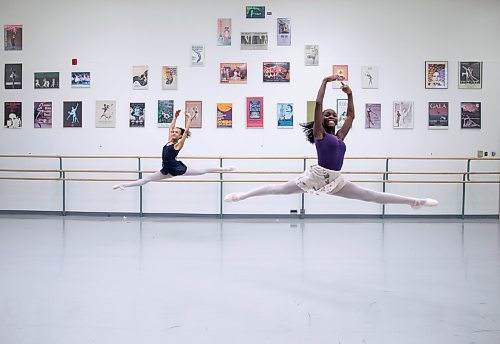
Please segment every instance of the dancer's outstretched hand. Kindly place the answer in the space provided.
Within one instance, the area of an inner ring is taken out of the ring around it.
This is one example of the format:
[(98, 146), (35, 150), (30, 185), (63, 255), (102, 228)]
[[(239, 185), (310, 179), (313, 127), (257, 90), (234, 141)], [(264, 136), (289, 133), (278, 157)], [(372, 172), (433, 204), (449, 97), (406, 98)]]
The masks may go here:
[(179, 117), (181, 110), (179, 109), (178, 111), (177, 109), (174, 115), (174, 118), (178, 119), (177, 118)]
[(347, 95), (352, 94), (352, 91), (349, 86), (345, 84), (342, 82), (341, 81), (342, 86), (341, 88), (343, 92), (347, 94)]

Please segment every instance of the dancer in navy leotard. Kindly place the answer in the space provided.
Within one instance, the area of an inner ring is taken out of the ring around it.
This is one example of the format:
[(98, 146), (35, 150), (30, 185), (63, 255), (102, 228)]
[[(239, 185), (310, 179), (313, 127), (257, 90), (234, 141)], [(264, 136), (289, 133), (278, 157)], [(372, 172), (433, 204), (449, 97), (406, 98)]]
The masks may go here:
[(342, 127), (335, 133), (335, 128), (339, 118), (333, 109), (323, 110), (323, 101), (327, 83), (337, 80), (342, 81), (334, 75), (324, 78), (317, 95), (314, 117), (314, 121), (303, 125), (303, 128), (309, 142), (315, 144), (318, 158), (318, 163), (295, 179), (282, 184), (264, 186), (247, 192), (227, 194), (224, 201), (231, 202), (240, 201), (250, 197), (274, 194), (292, 194), (309, 192), (316, 193), (324, 193), (354, 199), (384, 204), (406, 204), (418, 209), (424, 206), (438, 206), (438, 201), (428, 198), (424, 199), (408, 197), (365, 189), (345, 180), (339, 172), (343, 164), (346, 147), (344, 139), (350, 130), (355, 116), (352, 92), (349, 86), (342, 84), (342, 91), (347, 94), (348, 102), (347, 117)]
[(163, 148), (162, 155), (162, 169), (154, 173), (143, 178), (130, 183), (117, 184), (112, 188), (123, 190), (128, 187), (141, 186), (152, 181), (157, 181), (182, 175), (185, 176), (189, 176), (200, 175), (212, 172), (218, 173), (231, 171), (235, 168), (230, 166), (226, 167), (210, 168), (198, 169), (188, 168), (183, 162), (176, 159), (179, 152), (183, 147), (186, 139), (190, 135), (189, 131), (193, 114), (186, 113), (186, 129), (176, 127), (176, 122), (181, 110), (177, 110), (169, 127), (169, 132), (168, 141)]

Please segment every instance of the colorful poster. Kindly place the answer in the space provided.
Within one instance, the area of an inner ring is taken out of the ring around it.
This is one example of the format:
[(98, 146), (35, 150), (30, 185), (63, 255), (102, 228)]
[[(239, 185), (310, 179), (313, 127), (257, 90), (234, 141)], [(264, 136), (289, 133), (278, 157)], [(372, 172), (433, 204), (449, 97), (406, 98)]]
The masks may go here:
[(162, 66), (162, 90), (176, 90), (177, 88), (178, 73), (177, 66)]
[(218, 36), (217, 45), (220, 46), (230, 46), (231, 44), (232, 28), (232, 22), (231, 18), (219, 18), (217, 24), (217, 32)]
[(432, 61), (425, 61), (425, 78), (426, 82), (425, 84), (425, 88), (430, 89), (444, 89), (448, 88), (448, 61), (438, 61), (440, 62)]
[(362, 88), (367, 89), (377, 89), (378, 87), (378, 67), (376, 66), (362, 66), (361, 69), (361, 80)]
[(290, 18), (277, 18), (277, 45), (280, 46), (290, 46), (291, 44), (291, 27)]
[(52, 128), (52, 102), (34, 102), (34, 128)]
[(247, 119), (246, 124), (247, 128), (263, 128), (264, 111), (263, 102), (263, 97), (246, 97), (247, 113)]
[(290, 82), (290, 62), (263, 62), (263, 82)]
[(318, 66), (319, 64), (319, 45), (305, 45), (304, 50), (304, 56), (305, 66)]
[(449, 106), (448, 102), (429, 102), (428, 105), (428, 115), (429, 113), (428, 128), (431, 129), (448, 129), (448, 110)]
[(277, 120), (278, 128), (293, 128), (294, 107), (293, 103), (277, 103)]
[(186, 101), (185, 104), (185, 112), (190, 114), (192, 117), (191, 128), (201, 128), (202, 126), (202, 101)]
[(348, 65), (333, 65), (333, 75), (335, 75), (338, 77), (338, 81), (333, 81), (332, 83), (332, 87), (335, 88), (339, 89), (342, 87), (342, 83), (348, 85), (349, 78), (348, 69)]
[(132, 89), (137, 90), (143, 90), (148, 89), (148, 66), (133, 66), (132, 77)]
[(246, 6), (246, 18), (249, 19), (260, 19), (265, 18), (265, 6)]
[(476, 62), (459, 62), (459, 88), (466, 89), (482, 89), (482, 62), (474, 61)]
[(240, 37), (241, 46), (240, 47), (241, 50), (268, 50), (268, 32), (241, 32)]
[(37, 89), (52, 89), (59, 88), (59, 72), (35, 72), (34, 75), (34, 88)]
[(145, 104), (144, 102), (132, 103), (131, 101), (129, 111), (129, 127), (145, 127)]
[(4, 25), (4, 49), (7, 51), (18, 50), (16, 51), (22, 50), (23, 40), (23, 29), (22, 25)]
[(90, 87), (90, 72), (71, 72), (71, 87), (80, 88), (86, 88)]
[(63, 101), (63, 127), (75, 127), (82, 128), (82, 101)]
[(380, 129), (381, 127), (381, 104), (379, 103), (369, 103), (365, 104), (365, 128), (370, 129)]
[(22, 102), (4, 102), (4, 127), (11, 129), (17, 129), (22, 128)]
[(194, 67), (199, 67), (204, 66), (205, 54), (203, 45), (192, 45), (191, 50), (191, 66)]
[(19, 64), (5, 64), (4, 85), (4, 86), (6, 90), (13, 89), (22, 89), (22, 64), (18, 63)]
[(232, 114), (232, 110), (233, 104), (231, 103), (217, 103), (217, 128), (232, 128), (232, 121), (233, 123)]
[(403, 129), (408, 128), (413, 128), (414, 117), (413, 114), (413, 101), (394, 101), (393, 104), (393, 128), (399, 129), (399, 128)]
[(339, 129), (342, 127), (345, 122), (347, 118), (348, 99), (337, 99), (337, 113), (338, 119), (337, 123), (336, 128)]
[(116, 124), (116, 101), (112, 100), (97, 100), (96, 103), (96, 119), (95, 117), (96, 128), (114, 128)]
[(481, 102), (461, 102), (461, 129), (481, 129)]
[(171, 122), (172, 122), (174, 114), (174, 100), (158, 100), (158, 108), (157, 119), (158, 127), (161, 128), (168, 127)]
[(306, 107), (307, 109), (307, 122), (313, 122), (314, 120), (314, 115), (316, 103), (316, 101), (307, 101)]
[(240, 84), (247, 83), (247, 63), (220, 63), (220, 84)]

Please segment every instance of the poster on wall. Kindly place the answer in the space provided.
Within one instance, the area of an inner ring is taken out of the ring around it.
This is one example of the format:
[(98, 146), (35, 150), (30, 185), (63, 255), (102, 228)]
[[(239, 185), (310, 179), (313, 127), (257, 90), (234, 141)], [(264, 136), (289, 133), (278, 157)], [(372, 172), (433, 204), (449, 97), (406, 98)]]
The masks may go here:
[(52, 102), (34, 102), (34, 128), (52, 128)]
[(37, 89), (54, 89), (59, 88), (59, 72), (34, 72), (34, 88)]
[(263, 62), (263, 82), (290, 82), (290, 62)]
[(393, 128), (400, 129), (404, 129), (408, 128), (409, 129), (413, 128), (414, 117), (413, 114), (413, 101), (394, 101), (393, 104)]
[(449, 106), (448, 102), (428, 102), (428, 129), (448, 129), (448, 110)]
[(232, 22), (231, 18), (219, 18), (217, 22), (217, 32), (218, 36), (217, 43), (218, 46), (231, 46), (232, 26)]
[(318, 66), (319, 64), (319, 45), (305, 45), (304, 48), (304, 56), (305, 66)]
[(4, 127), (11, 129), (18, 129), (22, 128), (22, 102), (4, 102)]
[(306, 105), (307, 113), (307, 122), (313, 122), (314, 120), (314, 114), (316, 103), (316, 101), (307, 101)]
[(178, 73), (177, 66), (162, 66), (162, 90), (176, 90), (177, 88)]
[(338, 119), (337, 123), (336, 128), (339, 129), (342, 127), (345, 122), (347, 118), (348, 99), (337, 99), (337, 113)]
[(82, 128), (82, 101), (63, 101), (63, 127), (66, 128), (75, 127)]
[(145, 103), (143, 102), (132, 102), (130, 103), (129, 112), (129, 127), (141, 127), (141, 128), (145, 127)]
[(23, 25), (4, 25), (4, 49), (7, 51), (18, 51), (22, 50), (23, 40)]
[(268, 50), (268, 32), (241, 32), (240, 37), (241, 46), (240, 47), (241, 50)]
[(378, 87), (378, 67), (376, 66), (362, 66), (361, 69), (361, 82), (362, 88), (367, 89), (377, 89)]
[(381, 104), (379, 103), (369, 103), (365, 104), (365, 128), (368, 129), (380, 129), (381, 127)]
[(247, 63), (220, 63), (220, 84), (242, 84), (247, 83)]
[(264, 111), (263, 102), (263, 97), (247, 97), (246, 100), (247, 109), (246, 128), (263, 128)]
[(148, 66), (133, 66), (132, 77), (132, 89), (137, 90), (144, 90), (148, 89)]
[(290, 18), (277, 18), (277, 45), (280, 46), (290, 46), (291, 44), (291, 22)]
[(294, 103), (277, 103), (277, 124), (278, 128), (293, 128), (294, 107)]
[(194, 67), (200, 67), (204, 66), (205, 54), (203, 45), (192, 45), (191, 48), (191, 66)]
[(246, 18), (249, 19), (260, 19), (265, 18), (265, 6), (246, 6)]
[(190, 114), (192, 119), (191, 124), (191, 128), (202, 128), (202, 101), (194, 101), (188, 100), (190, 101), (185, 101), (185, 112)]
[(4, 86), (6, 90), (11, 89), (22, 89), (22, 65), (21, 63), (17, 63), (15, 64), (5, 64), (4, 85)]
[(430, 89), (444, 89), (448, 88), (448, 61), (425, 61), (425, 88)]
[(481, 129), (481, 102), (461, 102), (461, 129)]
[(348, 69), (348, 65), (333, 65), (333, 75), (337, 76), (338, 78), (339, 79), (332, 82), (332, 87), (338, 89), (342, 88), (342, 83), (346, 85), (348, 85), (349, 77)]
[(174, 113), (174, 100), (158, 100), (158, 104), (157, 119), (158, 128), (164, 128), (169, 126), (173, 119)]
[(86, 88), (90, 87), (90, 72), (71, 72), (71, 87), (78, 88)]
[(473, 62), (464, 62), (460, 61), (459, 64), (459, 88), (464, 89), (482, 89), (482, 62), (477, 61)]
[(95, 115), (96, 113), (95, 122), (96, 128), (114, 128), (116, 124), (116, 101), (112, 100), (96, 100), (96, 110)]
[(233, 104), (231, 103), (217, 103), (217, 128), (232, 128), (233, 118), (232, 114)]

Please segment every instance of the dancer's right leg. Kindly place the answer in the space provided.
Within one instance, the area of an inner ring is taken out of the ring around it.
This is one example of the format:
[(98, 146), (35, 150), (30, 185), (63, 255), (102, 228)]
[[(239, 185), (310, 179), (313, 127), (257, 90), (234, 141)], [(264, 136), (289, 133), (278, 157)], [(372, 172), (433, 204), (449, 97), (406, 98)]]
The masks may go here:
[(143, 178), (130, 183), (124, 183), (113, 186), (113, 189), (118, 189), (123, 190), (128, 187), (142, 186), (143, 185), (150, 182), (154, 181), (158, 181), (164, 179), (173, 177), (170, 174), (164, 175), (159, 171), (156, 172), (150, 175), (148, 175)]
[(282, 184), (278, 184), (266, 185), (247, 192), (237, 193), (231, 193), (225, 196), (224, 200), (227, 202), (234, 202), (243, 200), (252, 197), (268, 195), (285, 195), (301, 193), (305, 192), (296, 185), (295, 181), (292, 180)]

